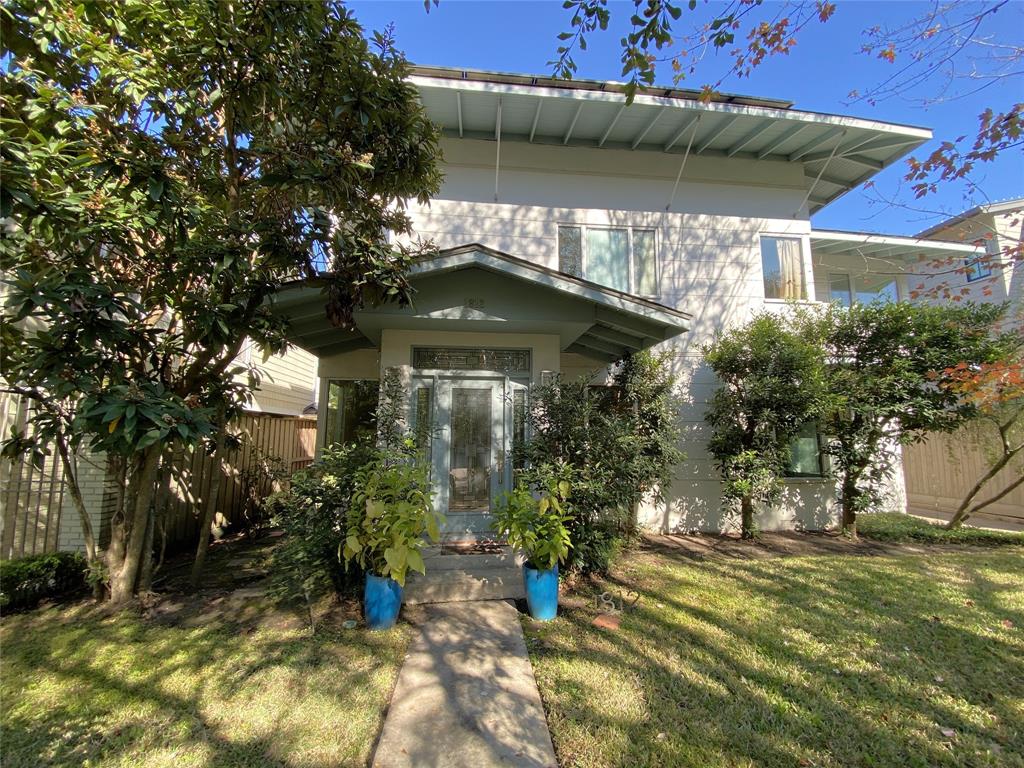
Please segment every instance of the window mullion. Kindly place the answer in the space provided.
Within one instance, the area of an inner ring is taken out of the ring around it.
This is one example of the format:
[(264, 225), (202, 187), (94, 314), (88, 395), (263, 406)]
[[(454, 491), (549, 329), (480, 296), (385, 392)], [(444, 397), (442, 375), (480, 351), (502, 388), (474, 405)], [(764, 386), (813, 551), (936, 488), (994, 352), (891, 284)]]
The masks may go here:
[(636, 293), (635, 287), (634, 268), (633, 227), (627, 227), (627, 256), (628, 284), (630, 293)]

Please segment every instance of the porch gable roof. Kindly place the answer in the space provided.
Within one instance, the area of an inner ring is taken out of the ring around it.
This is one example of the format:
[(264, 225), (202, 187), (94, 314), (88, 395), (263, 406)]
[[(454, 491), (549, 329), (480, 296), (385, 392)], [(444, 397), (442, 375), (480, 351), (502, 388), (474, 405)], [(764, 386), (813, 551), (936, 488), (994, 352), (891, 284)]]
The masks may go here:
[(292, 320), (289, 341), (321, 357), (357, 349), (379, 347), (382, 330), (392, 328), (558, 334), (563, 350), (610, 362), (685, 332), (691, 316), (685, 312), (521, 259), (477, 243), (442, 250), (412, 265), (408, 276), (415, 289), (412, 306), (401, 308), (395, 302), (354, 312), (355, 329), (335, 328), (326, 317), (320, 278), (286, 284), (273, 301), (273, 311)]

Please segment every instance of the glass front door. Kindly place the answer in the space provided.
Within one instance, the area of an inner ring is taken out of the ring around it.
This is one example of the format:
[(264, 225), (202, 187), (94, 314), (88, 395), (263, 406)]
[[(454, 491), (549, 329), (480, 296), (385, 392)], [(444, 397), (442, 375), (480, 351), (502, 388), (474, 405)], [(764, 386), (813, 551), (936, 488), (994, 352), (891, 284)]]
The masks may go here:
[(492, 406), (493, 394), (492, 387), (473, 387), (451, 386), (450, 443), (448, 466), (449, 488), (448, 512), (485, 513), (490, 512), (491, 481), (494, 470), (492, 438)]
[(439, 372), (419, 372), (415, 377), (413, 405), (414, 430), (430, 463), (436, 509), (446, 517), (442, 531), (447, 540), (487, 538), (491, 535), (491, 513), (497, 499), (511, 487), (513, 442), (526, 435), (521, 424), (525, 405), (526, 385), (489, 372), (459, 373)]

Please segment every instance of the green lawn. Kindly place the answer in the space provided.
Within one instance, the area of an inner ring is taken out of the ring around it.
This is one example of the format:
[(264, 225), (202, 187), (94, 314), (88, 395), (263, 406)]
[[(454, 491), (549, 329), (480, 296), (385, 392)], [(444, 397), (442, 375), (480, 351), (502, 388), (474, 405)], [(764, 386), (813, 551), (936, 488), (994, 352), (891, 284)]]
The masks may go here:
[(975, 549), (964, 553), (886, 556), (809, 556), (747, 560), (731, 558), (688, 559), (682, 556), (650, 553), (626, 556), (611, 581), (599, 586), (629, 600), (638, 592), (636, 607), (625, 612), (618, 632), (593, 628), (593, 591), (546, 626), (525, 620), (528, 644), (561, 766), (572, 766), (787, 766), (1001, 766), (1024, 767), (1024, 549)]
[(363, 766), (367, 761), (407, 645), (407, 626), (381, 633), (326, 627), (313, 637), (293, 622), (271, 621), (242, 624), (219, 618), (209, 622), (201, 615), (183, 627), (127, 615), (107, 618), (81, 606), (5, 617), (0, 625), (2, 672), (0, 676), (0, 718), (3, 768), (47, 765), (208, 767), (255, 766)]
[(1024, 546), (1024, 533), (971, 527), (970, 522), (952, 530), (946, 530), (944, 526), (905, 514), (864, 514), (857, 517), (857, 526), (859, 534), (865, 537), (879, 541), (905, 543), (916, 542), (938, 544), (993, 546)]

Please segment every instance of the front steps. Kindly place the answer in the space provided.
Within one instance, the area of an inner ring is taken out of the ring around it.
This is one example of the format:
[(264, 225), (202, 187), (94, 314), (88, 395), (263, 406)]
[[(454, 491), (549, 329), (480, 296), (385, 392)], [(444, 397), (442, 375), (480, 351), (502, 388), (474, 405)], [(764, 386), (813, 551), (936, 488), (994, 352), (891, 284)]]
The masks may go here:
[(520, 599), (525, 597), (522, 570), (523, 558), (512, 551), (511, 547), (494, 545), (485, 548), (460, 551), (458, 547), (441, 545), (426, 548), (422, 551), (426, 572), (425, 576), (415, 573), (410, 574), (405, 587), (404, 603), (415, 604), (506, 599)]

